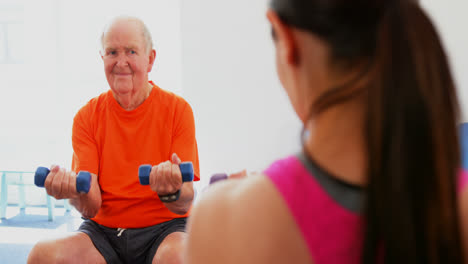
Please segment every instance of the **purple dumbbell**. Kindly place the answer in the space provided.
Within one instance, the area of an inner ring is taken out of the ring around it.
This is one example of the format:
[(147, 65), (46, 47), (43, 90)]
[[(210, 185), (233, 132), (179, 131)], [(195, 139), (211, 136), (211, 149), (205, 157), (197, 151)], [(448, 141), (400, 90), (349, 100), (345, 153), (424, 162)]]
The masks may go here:
[(211, 185), (212, 184), (218, 181), (226, 180), (228, 177), (228, 175), (224, 173), (218, 173), (216, 174), (215, 174), (211, 176), (209, 184)]

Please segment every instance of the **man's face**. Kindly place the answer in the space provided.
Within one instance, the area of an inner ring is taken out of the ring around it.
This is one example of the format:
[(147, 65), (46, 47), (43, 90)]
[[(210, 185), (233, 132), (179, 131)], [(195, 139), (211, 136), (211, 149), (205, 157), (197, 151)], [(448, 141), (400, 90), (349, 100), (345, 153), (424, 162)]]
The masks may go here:
[(103, 42), (103, 51), (101, 55), (104, 63), (106, 77), (112, 91), (119, 96), (123, 96), (128, 95), (132, 96), (141, 92), (148, 84), (148, 72), (150, 72), (154, 61), (155, 51), (146, 51), (146, 43), (143, 36), (141, 27), (136, 22), (130, 21), (118, 21), (111, 25), (104, 37)]

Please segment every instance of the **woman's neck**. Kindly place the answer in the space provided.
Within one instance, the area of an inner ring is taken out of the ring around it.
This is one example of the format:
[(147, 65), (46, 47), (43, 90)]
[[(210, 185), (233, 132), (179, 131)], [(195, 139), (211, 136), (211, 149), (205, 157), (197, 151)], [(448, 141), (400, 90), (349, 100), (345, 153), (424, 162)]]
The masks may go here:
[(367, 155), (364, 132), (364, 113), (362, 106), (359, 102), (350, 102), (334, 106), (326, 110), (313, 119), (307, 122), (306, 128), (309, 132), (308, 137), (305, 141), (305, 151), (324, 169), (332, 175), (348, 183), (362, 186), (366, 185)]

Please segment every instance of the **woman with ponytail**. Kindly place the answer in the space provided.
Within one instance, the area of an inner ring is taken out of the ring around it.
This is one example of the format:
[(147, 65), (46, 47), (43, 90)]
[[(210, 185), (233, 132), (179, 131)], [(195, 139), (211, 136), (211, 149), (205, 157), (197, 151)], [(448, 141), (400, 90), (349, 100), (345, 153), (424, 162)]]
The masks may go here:
[(442, 43), (432, 23), (417, 1), (405, 0), (308, 0), (272, 0), (267, 16), (271, 24), (276, 51), (277, 72), (297, 115), (304, 124), (303, 152), (274, 162), (262, 174), (239, 180), (230, 180), (212, 187), (195, 206), (189, 224), (189, 237), (186, 256), (188, 263), (432, 263), (468, 263), (468, 192), (466, 174), (462, 174), (457, 125), (459, 113), (456, 91)]

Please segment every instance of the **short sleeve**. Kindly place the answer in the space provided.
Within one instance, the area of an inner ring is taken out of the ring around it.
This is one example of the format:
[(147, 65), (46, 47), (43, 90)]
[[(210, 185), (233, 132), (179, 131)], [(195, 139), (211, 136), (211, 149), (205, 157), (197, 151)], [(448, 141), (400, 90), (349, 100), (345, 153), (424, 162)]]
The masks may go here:
[(98, 175), (99, 167), (99, 161), (98, 150), (96, 142), (93, 136), (92, 127), (93, 129), (92, 122), (90, 116), (89, 111), (86, 107), (90, 105), (86, 105), (85, 107), (81, 108), (79, 112), (75, 115), (73, 123), (72, 134), (72, 145), (73, 149), (72, 168), (73, 171), (78, 172), (83, 170)]
[(195, 125), (193, 113), (192, 109), (188, 103), (181, 99), (181, 101), (177, 104), (175, 112), (175, 119), (173, 135), (173, 139), (171, 147), (171, 152), (176, 153), (183, 162), (188, 161), (192, 161), (194, 168), (194, 181), (200, 180), (199, 164), (198, 151), (195, 132)]

